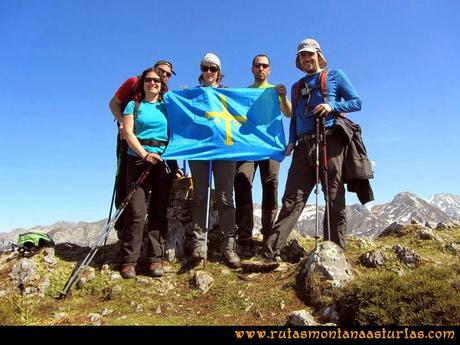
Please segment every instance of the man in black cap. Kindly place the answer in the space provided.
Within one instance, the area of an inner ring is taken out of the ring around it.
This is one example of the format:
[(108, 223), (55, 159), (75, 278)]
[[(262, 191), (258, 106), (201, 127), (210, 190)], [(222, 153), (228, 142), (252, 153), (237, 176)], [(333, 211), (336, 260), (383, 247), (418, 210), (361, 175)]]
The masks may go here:
[[(124, 138), (124, 132), (122, 122), (122, 115), (126, 106), (131, 100), (136, 99), (137, 95), (135, 95), (135, 87), (138, 81), (138, 76), (134, 76), (127, 79), (118, 89), (112, 98), (109, 103), (109, 107), (117, 122), (119, 130), (117, 144), (118, 170), (116, 184), (116, 191), (115, 206), (118, 208), (125, 198), (127, 193), (125, 179), (126, 181), (126, 152), (128, 146)], [(168, 88), (167, 84), (172, 74), (176, 75), (171, 62), (164, 60), (159, 60), (154, 64), (154, 68), (159, 77), (161, 78), (164, 92), (168, 92)], [(122, 230), (123, 226), (123, 214), (116, 223), (115, 228), (118, 231)]]

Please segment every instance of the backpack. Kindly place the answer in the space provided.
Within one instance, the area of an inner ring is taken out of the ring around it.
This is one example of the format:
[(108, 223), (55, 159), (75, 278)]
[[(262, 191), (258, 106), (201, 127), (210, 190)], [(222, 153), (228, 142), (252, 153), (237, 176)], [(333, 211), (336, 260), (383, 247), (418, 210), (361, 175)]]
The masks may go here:
[(20, 234), (18, 239), (18, 243), (20, 246), (29, 247), (36, 247), (51, 246), (55, 245), (55, 244), (52, 238), (46, 233), (42, 231), (36, 230), (35, 231), (31, 231), (26, 233)]
[(18, 240), (18, 244), (12, 244), (13, 252), (17, 247), (19, 256), (24, 257), (28, 257), (32, 256), (37, 253), (39, 249), (45, 247), (54, 246), (55, 244), (54, 240), (46, 233), (42, 231), (38, 230), (33, 230), (19, 235)]

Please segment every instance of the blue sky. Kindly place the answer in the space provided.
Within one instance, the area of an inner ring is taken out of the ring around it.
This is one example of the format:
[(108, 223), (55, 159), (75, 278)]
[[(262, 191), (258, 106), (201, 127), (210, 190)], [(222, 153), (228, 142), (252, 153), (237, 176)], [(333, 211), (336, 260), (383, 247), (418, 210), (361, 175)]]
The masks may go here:
[[(303, 75), (294, 65), (296, 46), (304, 38), (313, 37), (319, 41), (331, 68), (340, 68), (348, 75), (364, 102), (362, 111), (349, 116), (362, 126), (364, 139), (370, 157), (375, 163), (375, 179), (371, 181), (376, 197), (374, 204), (389, 202), (397, 192), (410, 191), (422, 197), (442, 192), (460, 194), (458, 148), (460, 143), (459, 134), (458, 87), (460, 46), (459, 1), (392, 0), (304, 1), (265, 2), (239, 1), (117, 1), (85, 0), (68, 1), (48, 0), (0, 0), (0, 31), (2, 35), (2, 53), (0, 57), (0, 96), (3, 144), (0, 153), (0, 232), (19, 227), (51, 224), (57, 221), (95, 221), (107, 216), (111, 197), (116, 162), (114, 153), (116, 128), (107, 105), (114, 92), (125, 79), (140, 72), (158, 59), (171, 59), (178, 75), (170, 80), (170, 89), (197, 85), (200, 58), (207, 52), (214, 52), (221, 58), (226, 86), (243, 87), (253, 82), (250, 67), (253, 55), (267, 53), (272, 61), (271, 83), (283, 83), (289, 87)], [(279, 192), (281, 199), (290, 160), (282, 162)], [(253, 196), (260, 201), (260, 187), (257, 181)], [(347, 193), (347, 204), (358, 202), (353, 194)]]

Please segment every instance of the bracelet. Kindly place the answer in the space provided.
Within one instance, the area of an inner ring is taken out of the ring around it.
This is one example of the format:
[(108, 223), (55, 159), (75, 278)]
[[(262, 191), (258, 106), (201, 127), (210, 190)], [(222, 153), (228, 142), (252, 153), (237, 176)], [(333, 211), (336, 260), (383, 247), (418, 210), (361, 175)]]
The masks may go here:
[(151, 153), (148, 153), (144, 156), (143, 161), (146, 161), (148, 157), (150, 154)]

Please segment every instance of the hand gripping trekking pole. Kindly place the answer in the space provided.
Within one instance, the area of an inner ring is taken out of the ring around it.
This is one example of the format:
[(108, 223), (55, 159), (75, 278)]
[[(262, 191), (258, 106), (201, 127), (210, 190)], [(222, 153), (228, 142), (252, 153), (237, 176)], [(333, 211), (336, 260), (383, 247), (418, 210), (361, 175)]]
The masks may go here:
[(319, 224), (318, 205), (319, 185), (320, 181), (319, 174), (319, 157), (320, 131), (319, 127), (320, 127), (319, 117), (317, 115), (315, 118), (315, 132), (316, 130), (315, 137), (315, 248), (317, 248), (319, 236)]
[(67, 297), (68, 293), (77, 282), (81, 276), (85, 268), (89, 265), (91, 261), (94, 257), (97, 251), (105, 239), (110, 233), (116, 222), (127, 206), (136, 191), (151, 171), (152, 165), (148, 165), (138, 179), (133, 187), (127, 195), (122, 203), (113, 217), (102, 230), (95, 242), (91, 248), (90, 251), (80, 264), (76, 266), (70, 277), (66, 283), (63, 290), (59, 293), (59, 298), (63, 298)]
[(205, 233), (205, 241), (204, 239), (205, 252), (204, 265), (206, 265), (207, 259), (208, 246), (207, 243), (209, 227), (210, 209), (210, 205), (211, 201), (210, 198), (211, 194), (212, 176), (212, 161), (209, 161), (208, 181), (207, 198), (206, 212)]
[(331, 242), (330, 226), (329, 205), (329, 199), (328, 176), (328, 169), (327, 154), (327, 150), (326, 131), (324, 123), (324, 116), (321, 120), (322, 136), (322, 151), (324, 178), (324, 191), (323, 191), (325, 202), (326, 211), (325, 212), (326, 219), (324, 224), (326, 225), (327, 235), (327, 239)]

